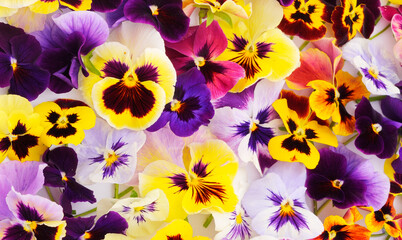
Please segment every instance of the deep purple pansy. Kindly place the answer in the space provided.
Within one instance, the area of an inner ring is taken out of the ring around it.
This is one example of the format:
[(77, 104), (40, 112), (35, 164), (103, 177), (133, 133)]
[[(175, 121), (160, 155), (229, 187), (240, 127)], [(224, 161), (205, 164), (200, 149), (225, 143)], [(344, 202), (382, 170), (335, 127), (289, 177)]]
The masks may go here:
[(185, 14), (182, 9), (182, 0), (128, 0), (124, 8), (124, 14), (127, 19), (133, 22), (149, 24), (155, 27), (155, 28), (161, 35), (164, 40), (171, 42), (175, 42), (180, 41), (187, 31), (189, 27), (190, 19)]
[(109, 34), (109, 30), (107, 24), (103, 18), (94, 12), (84, 11), (74, 11), (52, 18), (45, 27), (43, 31), (34, 33), (44, 50), (39, 60), (39, 65), (51, 73), (49, 89), (57, 93), (63, 93), (68, 92), (73, 88), (78, 88), (78, 74), (81, 67), (85, 77), (89, 75), (82, 61), (82, 56), (87, 55), (91, 50), (105, 42)]
[(129, 20), (124, 16), (124, 7), (128, 0), (123, 0), (122, 2), (117, 9), (111, 12), (108, 12), (106, 15), (106, 21), (111, 29), (118, 26), (121, 22)]
[(90, 217), (86, 218), (70, 218), (66, 219), (67, 224), (66, 231), (66, 237), (62, 240), (78, 240), (82, 239), (91, 240), (97, 240), (104, 239), (105, 235), (109, 233), (123, 234), (128, 227), (127, 221), (116, 212), (111, 211), (106, 214), (102, 216), (95, 222), (95, 216)]
[(278, 0), (278, 1), (282, 6), (287, 7), (293, 4), (294, 0)]
[(345, 209), (354, 206), (371, 206), (376, 210), (382, 207), (385, 203), (387, 199), (390, 186), (388, 178), (385, 174), (375, 171), (371, 162), (350, 151), (344, 147), (338, 147), (340, 148), (320, 149), (320, 160), (316, 168), (307, 170), (307, 179), (305, 185), (307, 188), (307, 193), (312, 199), (319, 200), (326, 198), (333, 200), (334, 207)]
[(394, 194), (398, 194), (398, 195), (402, 194), (402, 148), (400, 148), (399, 151), (399, 157), (392, 162), (391, 165), (395, 172), (393, 176), (395, 180), (391, 180), (391, 184), (390, 193)]
[(382, 159), (388, 158), (392, 156), (396, 150), (397, 144), (398, 133), (397, 128), (393, 122), (383, 117), (381, 114), (374, 110), (369, 101), (364, 96), (361, 101), (357, 106), (355, 111), (356, 125), (355, 127), (359, 134), (355, 141), (356, 148), (366, 154), (373, 154)]
[(208, 125), (209, 121), (214, 115), (214, 110), (210, 101), (211, 99), (210, 91), (206, 85), (204, 77), (201, 72), (194, 69), (192, 69), (187, 72), (179, 76), (175, 88), (175, 92), (172, 101), (166, 104), (163, 113), (156, 123), (146, 130), (152, 131), (156, 131), (165, 126), (169, 122), (170, 128), (177, 136), (186, 137), (191, 135), (198, 130), (201, 125)]
[(41, 55), (42, 49), (39, 43), (34, 36), (25, 33), (22, 29), (14, 27), (0, 22), (0, 87), (4, 88), (10, 86), (9, 93), (21, 95), (31, 101), (35, 99), (48, 87), (49, 81), (49, 73), (40, 68), (36, 63), (37, 59)]
[(121, 5), (122, 1), (123, 0), (92, 0), (91, 9), (92, 11), (103, 12), (110, 12), (115, 10)]
[(384, 116), (391, 120), (402, 124), (402, 99), (400, 98), (392, 97), (388, 96), (382, 100), (381, 101), (381, 109)]
[(228, 43), (226, 37), (218, 23), (219, 22), (214, 21), (207, 27), (205, 22), (197, 27), (191, 27), (186, 35), (181, 42), (175, 43), (166, 43), (166, 53), (171, 60), (178, 74), (183, 73), (193, 68), (198, 70), (205, 76), (205, 82), (210, 90), (212, 99), (216, 99), (222, 97), (231, 89), (235, 86), (239, 79), (245, 77), (245, 71), (239, 64), (229, 61), (219, 61), (214, 59), (223, 53), (226, 48)]
[(59, 147), (45, 153), (42, 160), (49, 165), (44, 170), (45, 181), (44, 185), (49, 186), (63, 188), (63, 192), (60, 197), (60, 204), (63, 208), (64, 213), (68, 215), (72, 213), (72, 209), (71, 202), (86, 202), (95, 203), (96, 200), (93, 194), (93, 191), (87, 188), (76, 182), (74, 177), (76, 172), (78, 161), (77, 155), (73, 149), (68, 147)]

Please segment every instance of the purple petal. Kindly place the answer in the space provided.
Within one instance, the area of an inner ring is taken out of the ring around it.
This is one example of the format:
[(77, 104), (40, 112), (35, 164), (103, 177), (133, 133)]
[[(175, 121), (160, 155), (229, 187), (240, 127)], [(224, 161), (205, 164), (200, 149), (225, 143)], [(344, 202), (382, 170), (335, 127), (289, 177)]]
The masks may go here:
[(361, 151), (366, 154), (379, 154), (383, 151), (384, 147), (384, 143), (383, 138), (372, 130), (372, 126), (373, 122), (369, 118), (364, 116), (365, 117), (361, 117), (356, 120), (356, 130), (359, 132), (359, 136), (356, 138), (355, 143), (356, 148), (357, 148)]
[(213, 21), (207, 28), (206, 26), (206, 22), (204, 22), (199, 26), (195, 35), (194, 42), (194, 52), (197, 56), (201, 56), (207, 59), (215, 58), (221, 54), (225, 50), (227, 46), (227, 39), (224, 33), (219, 25), (217, 21)]
[(92, 229), (88, 232), (93, 236), (97, 236), (92, 238), (94, 239), (103, 239), (106, 234), (110, 233), (114, 233), (123, 234), (128, 227), (127, 221), (117, 213), (112, 211), (100, 217), (96, 223), (93, 229)]
[(11, 54), (11, 47), (9, 42), (11, 39), (12, 38), (19, 35), (23, 35), (26, 33), (22, 30), (24, 29), (17, 28), (10, 25), (4, 23), (0, 23), (0, 33), (1, 31), (0, 38), (0, 49), (9, 54)]
[(159, 25), (159, 31), (164, 40), (172, 42), (177, 42), (181, 40), (186, 33), (189, 27), (190, 20), (185, 14), (182, 9), (181, 5), (179, 6), (175, 4), (169, 4), (161, 7), (159, 11), (160, 13), (157, 18)]
[(104, 43), (109, 35), (109, 29), (106, 23), (101, 16), (93, 12), (85, 11), (73, 11), (52, 19), (55, 23), (64, 33), (68, 35), (73, 33), (78, 32), (84, 35), (85, 42), (82, 46), (80, 54), (86, 55), (94, 48)]
[(398, 143), (398, 129), (394, 126), (390, 124), (383, 122), (382, 125), (382, 129), (380, 133), (379, 133), (382, 138), (384, 143), (384, 147), (382, 152), (379, 154), (376, 156), (382, 159), (389, 158), (393, 156), (396, 150)]
[(385, 99), (381, 100), (381, 109), (384, 115), (388, 118), (392, 120), (397, 122), (402, 123), (402, 100), (397, 98), (392, 98), (394, 97), (387, 96)]
[(67, 218), (66, 221), (67, 224), (66, 229), (66, 237), (68, 237), (72, 239), (79, 239), (87, 230), (91, 229), (94, 224), (95, 220), (94, 222), (96, 216), (90, 216), (92, 217), (82, 218), (81, 217), (75, 218)]
[(308, 174), (313, 173), (322, 175), (327, 177), (328, 179), (333, 180), (339, 179), (340, 180), (344, 179), (345, 173), (346, 175), (347, 159), (342, 154), (336, 153), (332, 151), (327, 148), (322, 148), (324, 149), (320, 149), (320, 160), (316, 168), (307, 171)]
[(288, 7), (289, 6), (293, 4), (294, 0), (278, 0), (282, 6)]
[(6, 87), (10, 85), (10, 81), (13, 76), (13, 69), (11, 65), (10, 56), (4, 53), (1, 53), (0, 51), (0, 76), (2, 76), (0, 79), (0, 87)]
[(77, 155), (73, 148), (66, 147), (62, 146), (64, 147), (59, 147), (52, 150), (46, 153), (45, 159), (44, 161), (48, 163), (54, 164), (58, 169), (66, 174), (66, 176), (74, 176), (77, 167), (78, 161)]
[(370, 118), (374, 123), (376, 123), (380, 122), (381, 118), (382, 118), (380, 114), (373, 109), (368, 99), (364, 97), (363, 97), (359, 104), (357, 106), (355, 112), (355, 118), (357, 119), (362, 116), (366, 116)]
[(228, 92), (225, 96), (221, 98), (216, 100), (214, 103), (215, 108), (221, 108), (227, 106), (231, 107), (232, 108), (244, 109), (248, 106), (249, 102), (253, 100), (254, 98), (254, 91), (256, 84), (253, 85), (243, 90), (242, 92), (238, 93), (232, 93)]
[(345, 201), (333, 201), (334, 206), (338, 207), (343, 209), (353, 207), (351, 206), (365, 205), (366, 203), (365, 195), (367, 188), (365, 181), (355, 180), (351, 180), (349, 181), (345, 181), (343, 185), (342, 184), (342, 189), (345, 195)]
[(399, 12), (397, 8), (390, 6), (383, 6), (379, 7), (382, 16), (386, 21), (391, 22), (392, 18), (395, 14), (399, 14)]
[(2, 239), (7, 240), (31, 240), (33, 236), (32, 232), (27, 232), (22, 225), (18, 224), (16, 224), (7, 228), (4, 232)]
[(307, 194), (313, 199), (317, 200), (321, 200), (324, 198), (328, 198), (339, 202), (343, 202), (345, 199), (345, 195), (343, 191), (343, 190), (333, 187), (331, 180), (321, 175), (320, 175), (313, 173), (308, 175), (306, 183), (307, 190)]
[(40, 44), (36, 39), (35, 37), (27, 34), (23, 34), (25, 35), (21, 35), (13, 37), (10, 41), (12, 52), (13, 57), (17, 60), (17, 64), (26, 63), (34, 63), (41, 53), (42, 50)]
[(5, 200), (7, 195), (10, 191), (12, 187), (11, 183), (7, 180), (8, 176), (2, 175), (0, 175), (0, 219), (11, 219), (13, 216), (7, 205), (6, 200)]
[(43, 169), (45, 168), (45, 164), (39, 162), (29, 161), (23, 163), (19, 161), (12, 161), (8, 162), (5, 162), (0, 165), (0, 175), (7, 176), (8, 180), (17, 192), (24, 194), (35, 194), (43, 187), (44, 181)]
[(65, 186), (65, 182), (63, 182), (61, 172), (56, 168), (50, 167), (46, 167), (44, 170), (44, 174), (45, 180), (44, 185), (48, 186), (57, 187), (63, 187)]
[(122, 2), (122, 0), (92, 0), (91, 10), (101, 12), (108, 12), (116, 10), (120, 5)]
[(107, 13), (106, 16), (106, 20), (108, 24), (109, 27), (112, 28), (119, 26), (117, 25), (128, 19), (124, 16), (124, 7), (128, 0), (123, 0), (123, 1), (115, 11)]
[(37, 66), (32, 64), (27, 64), (29, 65), (18, 66), (15, 71), (13, 77), (10, 82), (10, 86), (9, 93), (12, 94), (17, 94), (22, 96), (26, 98), (31, 101), (37, 98), (39, 94), (40, 94), (47, 88), (49, 81), (50, 75), (48, 72), (41, 69)]
[(148, 4), (145, 0), (128, 0), (124, 8), (124, 16), (129, 20), (133, 22), (149, 24), (153, 26), (158, 30), (159, 26), (157, 19), (153, 16)]
[[(161, 115), (155, 123), (148, 128), (147, 127), (147, 131), (153, 132), (157, 131), (162, 128), (170, 121), (172, 113), (173, 114), (175, 113), (164, 111), (163, 111)], [(164, 107), (166, 108), (170, 108), (170, 103), (169, 103)]]
[(63, 193), (63, 198), (64, 196), (72, 202), (87, 202), (94, 203), (96, 202), (96, 198), (94, 196), (93, 191), (87, 188), (76, 182), (77, 181), (73, 178), (68, 177), (67, 184), (67, 185)]

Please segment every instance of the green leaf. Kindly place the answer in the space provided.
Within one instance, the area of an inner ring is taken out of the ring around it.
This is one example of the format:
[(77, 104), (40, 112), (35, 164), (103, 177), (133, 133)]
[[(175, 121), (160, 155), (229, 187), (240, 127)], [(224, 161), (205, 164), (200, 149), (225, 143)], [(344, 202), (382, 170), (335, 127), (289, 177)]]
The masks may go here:
[(95, 68), (95, 67), (90, 60), (93, 55), (93, 49), (90, 53), (82, 57), (83, 62), (86, 68), (86, 69), (95, 74), (99, 76), (101, 76), (101, 74), (98, 69)]
[(207, 14), (207, 20), (206, 27), (207, 27), (211, 24), (214, 19), (214, 13), (213, 15), (212, 11), (208, 11)]
[(279, 127), (279, 130), (287, 132), (285, 131), (287, 131), (286, 127), (282, 126), (283, 127)]
[(233, 28), (232, 24), (232, 21), (230, 16), (226, 13), (222, 12), (217, 12), (215, 15), (219, 17), (229, 24), (231, 28), (232, 26)]
[(138, 193), (134, 190), (133, 189), (130, 195), (130, 197), (134, 198), (137, 197), (138, 197)]
[(199, 17), (201, 18), (205, 18), (207, 15), (208, 9), (202, 8), (201, 10), (200, 8)]

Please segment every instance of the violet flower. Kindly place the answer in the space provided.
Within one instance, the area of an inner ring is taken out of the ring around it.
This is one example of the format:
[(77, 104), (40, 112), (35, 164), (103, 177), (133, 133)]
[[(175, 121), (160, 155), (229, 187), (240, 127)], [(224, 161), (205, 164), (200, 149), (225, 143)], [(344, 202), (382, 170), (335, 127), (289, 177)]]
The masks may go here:
[(241, 78), (245, 77), (245, 70), (239, 64), (229, 61), (219, 61), (215, 59), (224, 52), (228, 44), (227, 39), (218, 22), (214, 21), (207, 27), (205, 21), (199, 27), (191, 27), (188, 33), (181, 42), (175, 43), (166, 43), (167, 51), (166, 53), (171, 60), (178, 74), (183, 73), (193, 68), (197, 69), (204, 75), (206, 83), (211, 92), (212, 99), (216, 99), (224, 96), (228, 91), (232, 89)]
[(82, 56), (88, 54), (91, 50), (105, 42), (108, 36), (109, 32), (107, 24), (101, 16), (93, 12), (83, 11), (74, 11), (52, 18), (45, 27), (44, 31), (36, 32), (35, 34), (44, 50), (43, 54), (39, 60), (39, 65), (51, 73), (49, 89), (56, 93), (63, 93), (68, 92), (73, 88), (78, 88), (78, 75), (81, 66), (84, 77), (89, 75), (82, 61)]
[(2, 88), (10, 86), (9, 91), (10, 94), (17, 94), (26, 98), (31, 101), (35, 99), (48, 87), (49, 81), (49, 73), (40, 68), (36, 63), (36, 61), (41, 54), (42, 49), (39, 43), (34, 36), (25, 33), (22, 29), (14, 27), (4, 23), (0, 23), (0, 86)]
[(278, 0), (278, 1), (282, 6), (287, 7), (293, 4), (294, 0)]
[(66, 237), (62, 240), (79, 240), (83, 239), (90, 240), (99, 240), (104, 239), (106, 234), (111, 233), (124, 234), (128, 226), (127, 221), (116, 212), (112, 211), (102, 216), (95, 222), (95, 215), (87, 218), (70, 218), (66, 219), (67, 224), (66, 231)]
[(92, 0), (91, 9), (92, 11), (103, 12), (110, 12), (115, 10), (121, 5), (122, 1), (123, 0)]
[(372, 206), (375, 210), (379, 209), (386, 203), (390, 186), (389, 181), (385, 174), (376, 171), (370, 161), (366, 160), (344, 147), (338, 147), (340, 148), (320, 149), (320, 161), (315, 169), (307, 170), (307, 178), (305, 186), (307, 187), (307, 193), (312, 199), (319, 200), (326, 198), (333, 200), (334, 206), (338, 208), (349, 208), (353, 206)]
[(164, 40), (171, 42), (176, 42), (181, 40), (186, 33), (189, 27), (190, 19), (185, 14), (182, 9), (182, 0), (128, 0), (124, 7), (124, 16), (129, 20), (133, 22), (150, 24), (160, 33)]
[(356, 129), (359, 134), (355, 141), (356, 148), (366, 154), (373, 154), (382, 159), (388, 158), (392, 156), (396, 150), (397, 144), (398, 132), (396, 127), (393, 122), (381, 116), (378, 112), (374, 110), (369, 101), (364, 97), (363, 97), (361, 101), (357, 106), (355, 111), (356, 125)]
[(73, 149), (68, 147), (59, 147), (45, 153), (43, 157), (43, 161), (50, 165), (44, 169), (45, 183), (46, 186), (59, 187), (64, 189), (60, 197), (60, 203), (63, 208), (64, 213), (68, 215), (72, 213), (72, 209), (71, 202), (86, 202), (95, 203), (96, 200), (93, 194), (93, 191), (87, 188), (76, 182), (75, 178), (74, 178), (77, 167), (78, 161), (77, 155)]
[(210, 101), (211, 97), (210, 92), (205, 83), (205, 79), (201, 72), (200, 72), (195, 69), (192, 69), (187, 72), (179, 76), (175, 88), (175, 93), (171, 102), (167, 103), (161, 116), (152, 126), (147, 129), (149, 131), (156, 131), (165, 126), (170, 121), (170, 128), (177, 136), (184, 137), (190, 136), (199, 129), (200, 125), (208, 125), (209, 121), (214, 116), (214, 110)]
[(399, 157), (392, 162), (391, 165), (394, 170), (394, 172), (393, 176), (394, 180), (391, 180), (391, 182), (390, 193), (400, 195), (402, 192), (402, 148), (400, 148), (399, 151)]

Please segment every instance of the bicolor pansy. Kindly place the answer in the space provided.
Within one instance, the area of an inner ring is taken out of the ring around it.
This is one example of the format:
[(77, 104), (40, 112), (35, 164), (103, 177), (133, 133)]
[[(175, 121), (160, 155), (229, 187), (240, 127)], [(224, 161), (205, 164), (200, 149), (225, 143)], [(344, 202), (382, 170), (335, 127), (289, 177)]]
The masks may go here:
[(233, 211), (237, 203), (237, 198), (233, 191), (232, 181), (237, 171), (238, 164), (235, 156), (231, 149), (223, 141), (217, 140), (210, 140), (204, 143), (192, 143), (184, 150), (183, 161), (189, 168), (185, 170), (170, 162), (161, 160), (153, 162), (146, 167), (139, 177), (139, 186), (141, 194), (145, 194), (154, 189), (158, 188), (164, 191), (169, 201), (169, 215), (166, 221), (177, 218), (184, 219), (189, 214), (197, 213), (203, 210), (208, 210), (228, 212)]
[(193, 237), (193, 230), (191, 225), (187, 222), (183, 220), (177, 219), (158, 231), (152, 238), (151, 240), (158, 240), (162, 239), (175, 240), (209, 240), (211, 239), (207, 237), (199, 236)]
[(52, 13), (58, 10), (60, 6), (64, 6), (76, 11), (83, 11), (91, 9), (91, 6), (92, 0), (37, 0), (34, 4), (30, 5), (30, 10), (37, 13), (43, 14), (47, 14)]
[(272, 138), (268, 144), (268, 150), (273, 158), (280, 161), (297, 162), (303, 162), (308, 169), (314, 169), (318, 164), (320, 157), (319, 153), (315, 146), (310, 141), (321, 143), (333, 146), (339, 146), (336, 137), (328, 127), (320, 124), (315, 120), (311, 121), (307, 118), (300, 118), (296, 112), (288, 108), (288, 104), (286, 99), (280, 99), (275, 101), (272, 105), (282, 119), (288, 133), (287, 135), (282, 135)]
[(71, 143), (75, 145), (81, 143), (85, 136), (83, 129), (89, 129), (95, 126), (95, 112), (83, 102), (69, 99), (59, 99), (54, 102), (44, 102), (38, 105), (33, 110), (40, 115), (40, 124), (43, 126), (44, 130), (41, 136), (42, 141), (46, 146)]
[(112, 126), (118, 129), (127, 128), (134, 130), (141, 130), (146, 128), (155, 123), (161, 114), (166, 103), (172, 100), (176, 79), (176, 75), (173, 66), (167, 57), (161, 50), (153, 48), (146, 48), (142, 54), (136, 59), (131, 59), (131, 54), (129, 49), (125, 46), (117, 42), (108, 42), (94, 50), (91, 60), (96, 69), (100, 72), (101, 76), (90, 74), (88, 78), (84, 79), (84, 84), (89, 85), (84, 93), (88, 99), (91, 99), (95, 110), (102, 117)]

